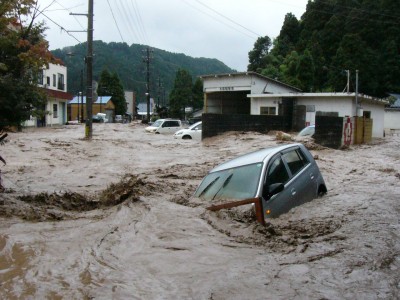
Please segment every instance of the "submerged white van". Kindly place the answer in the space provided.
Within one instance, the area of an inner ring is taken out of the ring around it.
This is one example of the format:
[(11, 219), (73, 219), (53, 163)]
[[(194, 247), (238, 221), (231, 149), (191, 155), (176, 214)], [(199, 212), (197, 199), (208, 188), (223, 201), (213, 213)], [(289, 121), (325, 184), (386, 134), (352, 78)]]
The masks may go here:
[(145, 128), (146, 131), (152, 133), (161, 134), (159, 133), (167, 134), (171, 133), (172, 134), (181, 129), (182, 128), (181, 121), (176, 119), (159, 119), (149, 126)]

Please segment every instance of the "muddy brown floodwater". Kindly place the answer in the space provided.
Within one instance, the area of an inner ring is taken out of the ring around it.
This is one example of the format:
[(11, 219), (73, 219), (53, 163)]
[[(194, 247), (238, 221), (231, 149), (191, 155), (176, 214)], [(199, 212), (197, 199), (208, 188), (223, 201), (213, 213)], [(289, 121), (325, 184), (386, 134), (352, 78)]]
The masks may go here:
[(387, 137), (362, 146), (353, 146), (346, 150), (333, 150), (309, 144), (328, 186), (328, 195), (296, 208), (261, 227), (256, 223), (249, 207), (215, 212), (205, 211), (205, 204), (191, 197), (200, 180), (213, 166), (238, 155), (279, 143), (273, 134), (247, 133), (229, 133), (203, 141), (175, 140), (172, 136), (147, 134), (140, 123), (125, 124), (94, 124), (93, 141), (83, 140), (84, 128), (78, 125), (55, 128), (30, 129), (20, 133), (10, 133), (7, 144), (0, 146), (1, 154), (8, 164), (0, 167), (6, 192), (0, 195), (0, 299), (294, 299), (399, 299), (400, 280), (400, 137)]

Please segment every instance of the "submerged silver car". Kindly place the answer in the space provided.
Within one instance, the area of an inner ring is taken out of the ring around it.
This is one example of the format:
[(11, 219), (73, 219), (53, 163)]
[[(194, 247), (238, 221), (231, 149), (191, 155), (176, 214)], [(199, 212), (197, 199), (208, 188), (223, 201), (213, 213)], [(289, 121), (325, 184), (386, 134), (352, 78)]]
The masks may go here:
[[(292, 208), (326, 193), (327, 189), (322, 175), (311, 153), (301, 144), (290, 144), (281, 146), (272, 147), (247, 154), (224, 163), (211, 170), (198, 187), (194, 196), (202, 199), (209, 200), (213, 203), (218, 203), (236, 200), (253, 200), (259, 202), (262, 212), (262, 218), (265, 219), (278, 216), (288, 211)], [(252, 203), (247, 201), (240, 201), (236, 203)]]

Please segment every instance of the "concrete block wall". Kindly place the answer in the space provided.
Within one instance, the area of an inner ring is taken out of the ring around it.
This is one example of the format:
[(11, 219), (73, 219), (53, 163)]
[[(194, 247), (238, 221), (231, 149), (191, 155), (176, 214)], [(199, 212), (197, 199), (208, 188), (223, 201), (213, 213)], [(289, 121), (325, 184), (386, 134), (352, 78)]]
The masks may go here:
[(331, 148), (338, 149), (342, 146), (343, 126), (343, 117), (319, 116), (317, 114), (315, 123), (316, 125), (316, 130), (314, 136), (315, 142), (323, 146)]
[(230, 115), (226, 114), (212, 114), (208, 113), (202, 115), (202, 139), (230, 131), (253, 131), (265, 133), (272, 130), (290, 131), (291, 121), (288, 117), (282, 116), (249, 115), (235, 114)]

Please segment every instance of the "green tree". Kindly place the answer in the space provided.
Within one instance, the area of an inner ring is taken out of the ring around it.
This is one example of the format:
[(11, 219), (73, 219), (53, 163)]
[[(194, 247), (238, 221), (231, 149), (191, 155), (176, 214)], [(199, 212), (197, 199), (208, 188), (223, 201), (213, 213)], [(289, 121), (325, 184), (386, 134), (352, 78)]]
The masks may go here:
[(172, 117), (183, 118), (184, 116), (184, 110), (187, 105), (192, 102), (192, 77), (189, 72), (183, 69), (179, 69), (176, 74), (174, 85), (169, 97), (170, 110), (170, 114)]
[(202, 109), (204, 104), (204, 100), (203, 83), (201, 79), (201, 78), (198, 77), (195, 81), (193, 85), (192, 92), (193, 96), (192, 97), (192, 104), (191, 104), (194, 110)]
[(327, 85), (328, 71), (327, 64), (324, 53), (320, 44), (319, 39), (317, 34), (314, 34), (311, 38), (308, 45), (307, 49), (311, 54), (313, 61), (314, 68), (313, 83), (314, 81), (313, 90), (315, 92), (320, 91), (324, 91), (329, 90)]
[(249, 69), (298, 87), (305, 91), (342, 91), (346, 84), (346, 79), (343, 70), (350, 70), (353, 92), (355, 87), (355, 71), (359, 69), (359, 92), (373, 96), (386, 97), (388, 92), (400, 93), (400, 61), (399, 57), (400, 33), (400, 28), (396, 12), (400, 11), (400, 2), (396, 0), (363, 0), (359, 1), (343, 0), (315, 0), (308, 2), (306, 10), (298, 23), (293, 15), (287, 14), (279, 35), (274, 41), (274, 47), (269, 51), (262, 51), (261, 43), (256, 43), (255, 47), (249, 54)]
[(297, 65), (296, 72), (296, 76), (300, 83), (299, 88), (306, 92), (310, 92), (313, 91), (314, 85), (314, 80), (315, 68), (313, 58), (310, 51), (307, 48), (299, 58)]
[(261, 72), (262, 69), (265, 68), (265, 64), (264, 60), (267, 55), (268, 55), (271, 44), (272, 46), (271, 39), (267, 36), (263, 37), (259, 37), (255, 42), (253, 50), (251, 50), (248, 54), (249, 60), (248, 71)]
[(359, 34), (346, 34), (343, 38), (335, 56), (332, 62), (330, 81), (335, 90), (342, 90), (345, 85), (345, 77), (343, 76), (341, 71), (346, 69), (353, 70), (359, 70), (359, 87), (362, 88), (363, 93), (373, 95), (377, 93), (379, 80), (378, 81), (377, 73), (373, 70), (379, 70), (379, 65), (374, 52), (361, 38)]
[(297, 18), (291, 13), (286, 14), (284, 22), (279, 35), (274, 43), (275, 45), (271, 52), (276, 56), (280, 55), (284, 57), (294, 50), (299, 38), (300, 28), (299, 20), (298, 22)]
[(396, 40), (391, 40), (384, 44), (383, 47), (382, 56), (380, 57), (380, 61), (379, 65), (385, 63), (387, 66), (384, 73), (380, 72), (379, 76), (381, 83), (379, 86), (386, 86), (388, 92), (399, 91), (398, 80), (400, 77), (400, 63), (399, 65), (400, 58), (399, 43), (396, 44)]
[(112, 96), (112, 101), (115, 106), (115, 115), (124, 115), (126, 112), (126, 102), (125, 98), (124, 89), (116, 72), (112, 74), (106, 69), (101, 72), (97, 92), (99, 96)]
[(0, 105), (0, 127), (9, 126), (16, 126), (20, 129), (23, 122), (28, 119), (30, 115), (39, 116), (43, 116), (46, 99), (43, 91), (37, 87), (37, 81), (43, 69), (50, 61), (57, 62), (48, 50), (48, 43), (43, 38), (43, 34), (45, 29), (42, 23), (36, 24), (35, 20), (38, 14), (36, 1), (30, 0), (2, 0), (0, 7)]
[(301, 86), (301, 82), (298, 78), (298, 68), (300, 60), (300, 56), (299, 55), (296, 51), (292, 51), (285, 59), (283, 64), (280, 66), (280, 70), (283, 74), (283, 81), (288, 84), (296, 87), (300, 87)]

